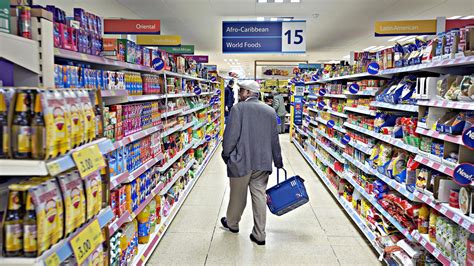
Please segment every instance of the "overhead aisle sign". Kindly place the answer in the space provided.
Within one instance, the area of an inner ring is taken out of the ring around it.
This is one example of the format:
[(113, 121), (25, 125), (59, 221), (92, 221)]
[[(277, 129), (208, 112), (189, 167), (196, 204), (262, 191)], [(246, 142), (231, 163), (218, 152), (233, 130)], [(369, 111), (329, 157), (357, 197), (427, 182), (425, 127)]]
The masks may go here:
[(260, 22), (254, 21), (242, 22), (244, 21), (229, 22), (223, 21), (223, 53), (306, 53), (306, 21), (292, 21), (284, 22), (280, 21), (270, 22)]
[(376, 21), (374, 29), (375, 33), (375, 37), (391, 36), (410, 35), (432, 35), (436, 34), (437, 23), (436, 20), (410, 20), (408, 21)]

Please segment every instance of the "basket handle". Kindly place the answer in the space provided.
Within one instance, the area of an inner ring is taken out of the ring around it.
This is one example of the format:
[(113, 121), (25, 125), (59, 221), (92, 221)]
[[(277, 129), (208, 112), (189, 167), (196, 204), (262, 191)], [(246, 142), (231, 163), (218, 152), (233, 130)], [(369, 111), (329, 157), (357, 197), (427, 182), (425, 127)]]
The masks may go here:
[(281, 183), (279, 181), (279, 170), (282, 169), (284, 171), (285, 175), (285, 181), (287, 178), (287, 173), (286, 169), (282, 168), (277, 168), (277, 184)]

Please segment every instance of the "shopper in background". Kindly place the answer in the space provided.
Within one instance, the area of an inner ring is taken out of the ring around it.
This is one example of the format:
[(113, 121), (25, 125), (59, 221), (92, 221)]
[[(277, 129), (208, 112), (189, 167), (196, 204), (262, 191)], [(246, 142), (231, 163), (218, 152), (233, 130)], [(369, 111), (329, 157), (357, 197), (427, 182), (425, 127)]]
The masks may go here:
[(254, 221), (254, 227), (249, 239), (259, 245), (265, 245), (266, 203), (266, 189), (269, 175), (272, 170), (272, 160), (277, 168), (283, 167), (276, 117), (275, 112), (271, 107), (258, 100), (260, 87), (256, 81), (244, 81), (238, 84), (240, 86), (239, 93), (240, 102), (233, 107), (230, 114), (231, 118), (228, 123), (224, 133), (222, 157), (227, 166), (227, 172), (230, 179), (230, 198), (226, 216), (221, 218), (222, 225), (234, 233), (239, 233), (239, 224), (243, 212), (246, 206), (247, 190), (250, 188)]
[(273, 102), (272, 106), (280, 119), (279, 130), (278, 130), (280, 135), (281, 134), (285, 133), (285, 119), (286, 113), (285, 102), (282, 94), (278, 93), (279, 92), (274, 92), (273, 95)]
[(227, 123), (230, 112), (234, 103), (234, 94), (233, 89), (234, 81), (235, 80), (231, 79), (225, 89), (225, 114), (224, 112), (225, 119), (225, 123)]

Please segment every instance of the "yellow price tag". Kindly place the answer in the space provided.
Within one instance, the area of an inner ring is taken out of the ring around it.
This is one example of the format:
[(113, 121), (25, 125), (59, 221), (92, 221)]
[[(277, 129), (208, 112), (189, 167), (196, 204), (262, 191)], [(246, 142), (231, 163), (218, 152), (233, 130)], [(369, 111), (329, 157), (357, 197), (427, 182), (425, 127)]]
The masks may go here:
[(105, 166), (105, 162), (99, 148), (97, 144), (95, 144), (88, 147), (75, 152), (72, 155), (74, 161), (80, 173), (81, 177), (87, 176)]
[(58, 162), (55, 162), (47, 164), (47, 166), (49, 173), (51, 176), (55, 176), (60, 173), (62, 172), (61, 169), (60, 164)]
[(81, 54), (81, 59), (83, 60), (87, 60), (88, 58), (89, 57), (85, 54)]
[(104, 240), (100, 227), (98, 220), (96, 219), (77, 235), (70, 240), (70, 244), (78, 264), (81, 265), (92, 253)]
[(49, 257), (48, 256), (45, 260), (45, 262), (46, 266), (59, 266), (61, 262), (60, 259), (56, 253), (51, 254)]

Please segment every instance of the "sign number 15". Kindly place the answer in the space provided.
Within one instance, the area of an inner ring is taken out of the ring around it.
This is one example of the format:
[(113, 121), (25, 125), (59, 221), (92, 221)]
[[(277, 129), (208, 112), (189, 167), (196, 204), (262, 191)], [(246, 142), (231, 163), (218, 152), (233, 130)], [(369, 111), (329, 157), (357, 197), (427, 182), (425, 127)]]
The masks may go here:
[(301, 21), (296, 21), (294, 22), (282, 22), (282, 37), (281, 42), (282, 48), (282, 52), (303, 53), (306, 51), (306, 42), (305, 38), (306, 28), (306, 23)]
[(292, 43), (292, 32), (291, 30), (287, 30), (284, 35), (287, 36), (287, 44), (295, 44), (297, 45), (302, 43), (303, 41), (303, 35), (302, 37), (303, 30), (294, 30), (294, 38)]

